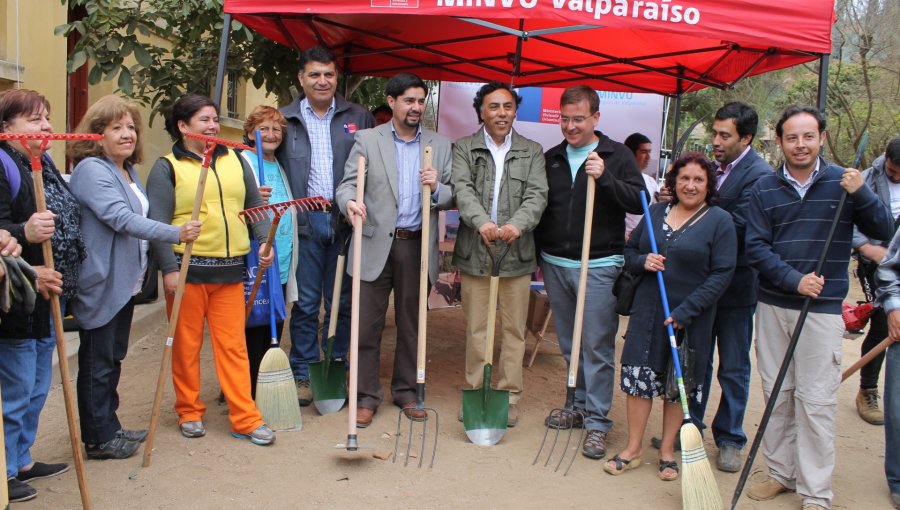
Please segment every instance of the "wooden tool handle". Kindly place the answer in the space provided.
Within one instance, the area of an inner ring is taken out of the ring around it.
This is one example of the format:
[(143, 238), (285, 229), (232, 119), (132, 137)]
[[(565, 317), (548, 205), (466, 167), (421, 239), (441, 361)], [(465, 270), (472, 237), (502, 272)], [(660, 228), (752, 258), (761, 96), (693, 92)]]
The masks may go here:
[[(69, 435), (83, 509), (90, 510), (91, 506), (89, 488), (87, 482), (81, 443), (80, 430), (76, 422), (76, 411), (74, 393), (70, 377), (66, 342), (63, 325), (63, 318), (58, 294), (51, 294), (51, 310), (56, 340), (59, 365)], [(35, 203), (37, 212), (47, 212), (42, 170), (38, 164), (32, 171), (34, 186)], [(41, 243), (44, 265), (49, 270), (55, 270), (51, 240), (47, 239)]]
[[(430, 252), (431, 190), (429, 185), (423, 184), (421, 194), (421, 244), (418, 321), (417, 356), (417, 365), (416, 380), (419, 385), (425, 382), (426, 356), (427, 314), (429, 256)], [(431, 145), (424, 148), (424, 161), (423, 168), (432, 167), (433, 151)]]
[[(254, 280), (248, 299), (245, 306), (245, 320), (249, 319), (258, 290), (261, 283), (262, 276), (267, 271), (261, 270), (257, 266), (257, 271)], [(277, 215), (272, 221), (267, 236), (266, 245), (263, 251), (263, 257), (267, 256), (271, 253), (275, 235), (281, 218), (281, 216)]]
[[(354, 219), (352, 281), (351, 317), (350, 334), (350, 349), (349, 358), (350, 364), (348, 405), (349, 403), (348, 422), (348, 435), (355, 438), (356, 434), (358, 379), (359, 314), (360, 294), (361, 250), (363, 222), (362, 217), (358, 215)], [(357, 165), (356, 198), (356, 204), (364, 204), (366, 160), (364, 156), (359, 156)]]
[(580, 357), (580, 348), (582, 340), (582, 334), (589, 260), (594, 206), (596, 183), (593, 177), (587, 175), (587, 182), (583, 236), (582, 245), (579, 280), (573, 329), (572, 343), (567, 381), (567, 387), (574, 388), (576, 384), (577, 370)]
[[(179, 277), (167, 328), (166, 339), (164, 347), (151, 415), (151, 419), (143, 451), (142, 467), (149, 467), (151, 460), (156, 429), (158, 425), (161, 402), (165, 387), (165, 381), (168, 366), (171, 362), (171, 352), (183, 298), (193, 245), (193, 241), (186, 243), (179, 272)], [(191, 217), (192, 222), (199, 220), (199, 215), (204, 195), (209, 166), (205, 165), (201, 167)]]
[(842, 373), (842, 382), (844, 381), (887, 349), (895, 341), (889, 338), (886, 338), (869, 351), (862, 357)]

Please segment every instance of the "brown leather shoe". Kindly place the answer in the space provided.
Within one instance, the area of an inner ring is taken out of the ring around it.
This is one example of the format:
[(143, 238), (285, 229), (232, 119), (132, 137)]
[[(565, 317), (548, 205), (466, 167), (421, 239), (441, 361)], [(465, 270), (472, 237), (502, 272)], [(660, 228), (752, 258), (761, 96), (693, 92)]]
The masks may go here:
[(518, 421), (518, 409), (517, 404), (509, 404), (508, 420), (507, 427), (512, 428), (510, 427), (515, 427)]
[(426, 418), (426, 412), (420, 409), (416, 409), (416, 404), (414, 401), (399, 403), (399, 407), (404, 410), (404, 414), (409, 418), (414, 421), (424, 421)]
[(778, 495), (784, 492), (788, 492), (790, 489), (781, 484), (778, 480), (769, 476), (763, 480), (754, 484), (748, 489), (747, 494), (749, 498), (758, 501), (765, 501), (773, 499)]
[(374, 415), (376, 410), (367, 408), (359, 407), (357, 411), (356, 423), (358, 428), (366, 428), (372, 423)]

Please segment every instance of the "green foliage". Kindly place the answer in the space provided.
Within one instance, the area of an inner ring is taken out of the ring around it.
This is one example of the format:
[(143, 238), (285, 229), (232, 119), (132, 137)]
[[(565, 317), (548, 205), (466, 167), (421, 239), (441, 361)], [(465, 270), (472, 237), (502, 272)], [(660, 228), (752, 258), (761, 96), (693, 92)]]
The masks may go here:
[[(69, 72), (89, 64), (88, 82), (93, 85), (105, 80), (115, 80), (119, 91), (151, 109), (151, 121), (163, 108), (188, 91), (212, 94), (211, 84), (216, 71), (222, 26), (222, 0), (60, 0), (71, 9), (84, 8), (86, 15), (83, 19), (56, 27), (54, 33), (63, 37), (76, 32), (80, 37), (66, 64)], [(276, 95), (283, 104), (291, 100), (290, 86), (299, 86), (297, 56), (293, 50), (258, 35), (239, 23), (232, 22), (227, 68), (254, 85)]]

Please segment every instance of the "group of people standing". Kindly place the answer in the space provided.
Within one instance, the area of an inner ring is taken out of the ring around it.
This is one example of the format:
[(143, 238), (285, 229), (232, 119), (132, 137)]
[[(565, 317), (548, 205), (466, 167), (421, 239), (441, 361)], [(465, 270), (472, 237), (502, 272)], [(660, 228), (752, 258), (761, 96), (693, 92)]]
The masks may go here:
[[(415, 74), (399, 73), (385, 85), (389, 120), (377, 126), (373, 114), (337, 94), (338, 67), (330, 51), (316, 46), (302, 52), (299, 78), (304, 94), (282, 110), (260, 105), (249, 114), (243, 130), (249, 143), (261, 132), (263, 161), (220, 145), (214, 150), (200, 208), (202, 221), (190, 220), (206, 143), (186, 135), (219, 135), (218, 108), (208, 97), (186, 93), (167, 110), (165, 126), (173, 141), (172, 152), (154, 162), (144, 189), (133, 166), (142, 161), (140, 112), (126, 100), (106, 96), (89, 109), (77, 131), (103, 135), (102, 140), (72, 142), (67, 152), (77, 166), (68, 184), (45, 154), (43, 169), (49, 212), (36, 213), (27, 150), (16, 142), (0, 143), (0, 150), (20, 177), (16, 194), (8, 170), (0, 176), (0, 244), (6, 230), (38, 273), (37, 288), (45, 297), (54, 292), (78, 320), (81, 343), (77, 384), (82, 437), (89, 458), (120, 459), (134, 455), (147, 431), (124, 429), (116, 415), (121, 362), (126, 354), (134, 300), (146, 277), (150, 248), (158, 261), (170, 314), (187, 242), (194, 243), (173, 348), (173, 377), (180, 434), (191, 439), (206, 435), (198, 369), (204, 322), (208, 324), (216, 369), (234, 436), (265, 446), (276, 440), (253, 402), (252, 389), (269, 336), (267, 328), (245, 328), (243, 274), (251, 237), (259, 242), (260, 268), (276, 263), (285, 300), (291, 302), (289, 358), (301, 407), (312, 403), (308, 364), (321, 359), (320, 309), (327, 324), (334, 304), (341, 302), (333, 358), (343, 361), (349, 345), (349, 280), (335, 297), (331, 288), (353, 219), (362, 218), (361, 303), (357, 426), (368, 427), (385, 397), (379, 379), (382, 334), (392, 291), (398, 332), (389, 396), (411, 419), (425, 419), (415, 404), (418, 276), (422, 234), (430, 238), (429, 280), (437, 279), (437, 212), (456, 206), (461, 218), (452, 261), (459, 270), (466, 327), (465, 388), (481, 387), (483, 366), (494, 356), (485, 352), (492, 243), (511, 245), (499, 268), (500, 355), (496, 388), (510, 392), (508, 427), (516, 426), (524, 390), (522, 366), (530, 281), (540, 265), (565, 360), (571, 356), (588, 180), (595, 182), (584, 321), (573, 413), (548, 416), (546, 427), (587, 429), (581, 452), (592, 460), (606, 457), (616, 373), (615, 344), (619, 321), (613, 287), (623, 269), (640, 277), (619, 363), (619, 385), (626, 397), (627, 444), (602, 467), (615, 476), (642, 465), (644, 437), (654, 397), (664, 397), (662, 436), (650, 442), (659, 449), (658, 476), (667, 482), (679, 478), (677, 431), (682, 419), (676, 400), (664, 390), (670, 356), (665, 324), (672, 324), (693, 353), (689, 410), (702, 431), (713, 377), (713, 354), (719, 352), (717, 379), (722, 395), (711, 426), (720, 471), (738, 472), (746, 440), (742, 422), (749, 395), (752, 335), (757, 329), (757, 363), (767, 400), (804, 298), (813, 298), (811, 310), (762, 448), (770, 476), (749, 490), (749, 497), (763, 500), (794, 489), (808, 509), (831, 508), (837, 386), (840, 382), (841, 302), (848, 289), (847, 269), (852, 247), (869, 262), (898, 260), (896, 242), (887, 250), (900, 209), (900, 139), (893, 140), (881, 164), (866, 175), (828, 163), (819, 155), (826, 136), (824, 117), (812, 107), (790, 106), (775, 127), (785, 163), (774, 170), (751, 148), (759, 118), (751, 106), (736, 101), (719, 108), (712, 123), (714, 160), (694, 151), (681, 155), (667, 172), (663, 188), (642, 172), (651, 158), (650, 139), (636, 133), (620, 144), (599, 131), (599, 95), (587, 86), (569, 86), (560, 97), (559, 116), (563, 142), (547, 151), (512, 128), (522, 98), (506, 84), (493, 82), (480, 87), (473, 100), (479, 130), (454, 142), (422, 126), (429, 86)], [(39, 299), (32, 314), (0, 317), (0, 366), (10, 499), (31, 499), (37, 492), (26, 482), (64, 472), (69, 466), (34, 462), (29, 452), (49, 385), (53, 336), (47, 301)], [(16, 90), (0, 94), (2, 132), (50, 133), (49, 103), (35, 91)], [(330, 211), (296, 212), (279, 224), (273, 253), (265, 255), (267, 220), (245, 225), (237, 213), (252, 206), (320, 195), (336, 204)], [(898, 271), (888, 263), (877, 274), (886, 305), (878, 320), (880, 337), (900, 338)], [(848, 196), (822, 275), (812, 272), (838, 202), (845, 192)], [(891, 492), (900, 499), (899, 447), (885, 457)], [(897, 346), (888, 353), (888, 402), (898, 394)], [(899, 441), (900, 411), (890, 402), (887, 419), (889, 445)], [(39, 243), (52, 239), (55, 272), (45, 268)], [(366, 158), (363, 203), (357, 202), (358, 155)], [(665, 317), (655, 278), (662, 271), (671, 313)], [(431, 232), (422, 232), (422, 201), (430, 203)], [(659, 253), (650, 250), (651, 232), (659, 242)], [(653, 204), (643, 217), (642, 196)], [(862, 388), (871, 396), (871, 379)]]

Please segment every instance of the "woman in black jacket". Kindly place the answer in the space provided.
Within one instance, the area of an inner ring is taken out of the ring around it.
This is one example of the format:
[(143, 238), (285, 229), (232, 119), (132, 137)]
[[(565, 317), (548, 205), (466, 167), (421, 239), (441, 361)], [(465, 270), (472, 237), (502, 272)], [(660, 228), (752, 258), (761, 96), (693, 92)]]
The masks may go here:
[[(76, 294), (79, 267), (85, 253), (79, 227), (80, 209), (63, 178), (48, 155), (43, 155), (42, 162), (47, 212), (36, 213), (30, 151), (18, 141), (0, 142), (0, 167), (0, 228), (9, 231), (23, 247), (22, 257), (37, 270), (39, 289), (44, 299), (38, 299), (33, 312), (29, 315), (0, 313), (0, 380), (6, 448), (7, 477), (10, 501), (23, 501), (35, 497), (37, 491), (27, 484), (28, 480), (56, 475), (69, 469), (66, 464), (46, 464), (33, 461), (30, 454), (37, 430), (39, 415), (45, 403), (51, 380), (52, 356), (56, 341), (52, 332), (49, 291), (60, 295), (60, 303), (64, 310), (66, 300)], [(50, 133), (49, 104), (45, 98), (35, 91), (20, 89), (0, 92), (0, 133)], [(40, 243), (52, 239), (54, 272), (45, 267)], [(28, 146), (33, 153), (39, 154), (40, 141), (30, 141)]]
[[(703, 154), (692, 152), (681, 156), (666, 177), (666, 186), (676, 191), (671, 201), (652, 205), (649, 218), (643, 218), (630, 237), (624, 250), (626, 269), (643, 277), (635, 295), (621, 359), (621, 388), (627, 395), (628, 442), (625, 449), (606, 463), (603, 469), (614, 476), (640, 466), (643, 437), (654, 397), (664, 396), (667, 365), (671, 357), (666, 324), (671, 323), (688, 341), (694, 355), (694, 380), (702, 382), (711, 350), (711, 333), (717, 300), (728, 286), (736, 263), (737, 241), (731, 215), (714, 205), (716, 192), (714, 166)], [(683, 417), (678, 398), (664, 402), (663, 437), (659, 455), (658, 477), (665, 481), (678, 479), (678, 467), (674, 459), (674, 442)], [(663, 271), (671, 314), (664, 318), (656, 275), (656, 271)], [(647, 228), (653, 228), (661, 254), (651, 254)], [(706, 388), (696, 386), (688, 397), (700, 400)]]

